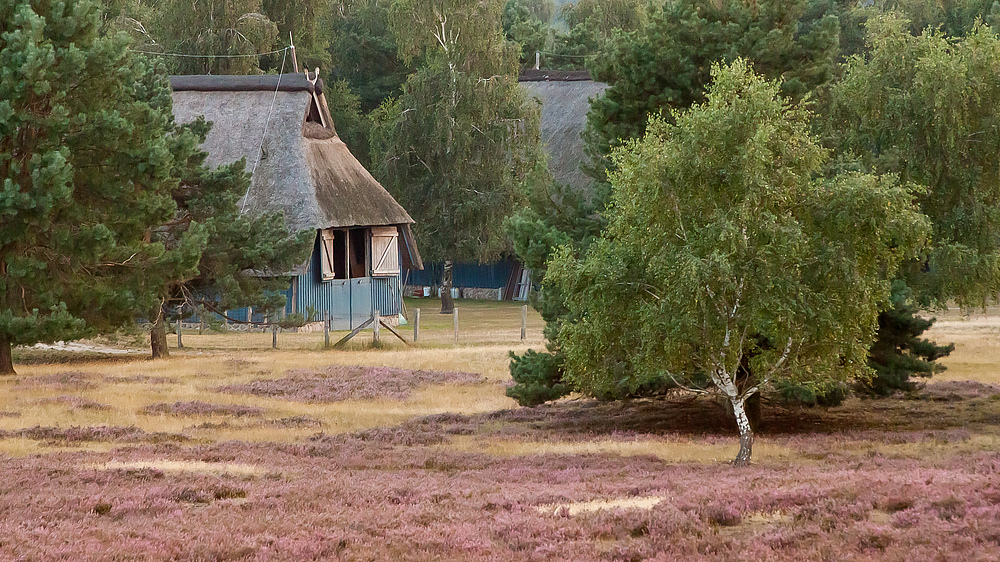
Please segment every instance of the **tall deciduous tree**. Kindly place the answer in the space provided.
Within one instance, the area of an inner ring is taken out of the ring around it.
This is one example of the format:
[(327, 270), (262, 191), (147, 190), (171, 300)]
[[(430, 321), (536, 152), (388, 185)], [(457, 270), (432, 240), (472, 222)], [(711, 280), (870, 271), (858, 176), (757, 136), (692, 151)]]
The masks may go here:
[(925, 377), (937, 368), (929, 363), (951, 349), (941, 346), (930, 346), (916, 338), (927, 326), (913, 317), (911, 305), (940, 306), (951, 298), (963, 307), (980, 306), (1000, 290), (1000, 86), (995, 79), (1000, 71), (1000, 40), (992, 29), (981, 24), (963, 38), (950, 38), (932, 29), (913, 36), (908, 21), (890, 15), (869, 21), (868, 54), (850, 59), (843, 81), (834, 89), (830, 130), (848, 160), (856, 155), (862, 166), (878, 173), (895, 173), (903, 180), (927, 186), (918, 199), (922, 211), (932, 220), (934, 245), (924, 258), (907, 263), (901, 279), (912, 290), (913, 299), (900, 299), (892, 316), (886, 315), (873, 358), (874, 365), (886, 374), (880, 385), (888, 389), (909, 387), (902, 369)]
[(189, 269), (193, 262), (182, 259), (163, 265), (163, 245), (149, 242), (150, 226), (165, 222), (176, 210), (170, 191), (176, 185), (168, 136), (173, 131), (166, 78), (129, 53), (127, 36), (99, 37), (100, 17), (97, 5), (87, 1), (1, 0), (0, 5), (0, 217), (0, 374), (12, 374), (11, 346), (79, 337), (94, 329), (112, 327), (134, 319), (134, 313), (150, 305), (149, 278), (168, 273), (164, 268)]
[(390, 3), (384, 0), (335, 0), (331, 22), (331, 54), (333, 61), (331, 72), (331, 84), (343, 79), (360, 99), (362, 111), (366, 113), (373, 111), (389, 97), (398, 97), (402, 91), (402, 85), (413, 70), (412, 61), (404, 61), (400, 56), (395, 37), (389, 23), (389, 13)]
[[(144, 49), (152, 51), (196, 55), (216, 55), (218, 58), (192, 57), (169, 57), (165, 59), (171, 73), (178, 74), (261, 74), (261, 60), (253, 54), (268, 52), (278, 48), (280, 38), (277, 24), (264, 13), (263, 0), (162, 0), (149, 16), (151, 20), (142, 22)], [(290, 59), (285, 69), (291, 68)]]
[(401, 55), (407, 58), (423, 57), (427, 64), (408, 78), (400, 99), (380, 109), (380, 129), (376, 139), (380, 179), (416, 220), (416, 234), (426, 260), (445, 262), (442, 296), (442, 312), (451, 312), (451, 266), (456, 261), (485, 261), (496, 257), (505, 246), (503, 222), (519, 201), (521, 180), (535, 164), (538, 153), (538, 109), (529, 102), (517, 82), (517, 49), (504, 39), (500, 23), (500, 0), (397, 0), (389, 14)]
[[(332, 61), (330, 47), (333, 0), (263, 0), (261, 8), (269, 20), (275, 23), (278, 32), (277, 36), (279, 45), (292, 38), (296, 49), (296, 58), (300, 68), (312, 70), (317, 67), (324, 71), (328, 71)], [(280, 72), (282, 52), (270, 56), (262, 66), (269, 71)], [(285, 73), (292, 70), (291, 61), (286, 61)]]
[(676, 126), (655, 119), (644, 137), (616, 153), (617, 170), (611, 175), (614, 206), (610, 226), (582, 260), (563, 250), (551, 265), (546, 279), (561, 288), (576, 321), (564, 323), (560, 335), (568, 374), (577, 387), (592, 393), (614, 392), (621, 385), (635, 388), (651, 378), (669, 378), (681, 387), (699, 391), (712, 388), (730, 400), (740, 434), (740, 450), (734, 462), (740, 466), (751, 461), (753, 434), (743, 406), (748, 398), (766, 385), (782, 380), (815, 386), (868, 375), (867, 356), (880, 306), (888, 300), (890, 277), (902, 259), (914, 253), (928, 231), (927, 220), (915, 209), (912, 193), (891, 178), (852, 174), (825, 181), (814, 179), (828, 156), (808, 133), (808, 112), (781, 99), (778, 85), (756, 75), (739, 59), (729, 67), (714, 65), (706, 102), (674, 116)]

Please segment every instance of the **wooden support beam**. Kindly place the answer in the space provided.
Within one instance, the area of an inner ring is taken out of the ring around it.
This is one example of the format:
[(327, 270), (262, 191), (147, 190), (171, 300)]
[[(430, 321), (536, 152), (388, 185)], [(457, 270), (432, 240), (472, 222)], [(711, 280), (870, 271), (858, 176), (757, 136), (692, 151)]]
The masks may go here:
[(365, 328), (372, 324), (373, 320), (374, 319), (370, 318), (364, 322), (343, 338), (336, 343), (333, 347), (340, 347), (359, 333)]
[(390, 325), (384, 321), (380, 320), (381, 325), (387, 329), (405, 344), (408, 346), (412, 345), (395, 329)]

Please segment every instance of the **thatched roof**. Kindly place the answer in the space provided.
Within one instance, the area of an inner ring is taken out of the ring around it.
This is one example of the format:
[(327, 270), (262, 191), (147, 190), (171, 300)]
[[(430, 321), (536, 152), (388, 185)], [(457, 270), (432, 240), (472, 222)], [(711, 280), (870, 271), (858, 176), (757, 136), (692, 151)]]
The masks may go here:
[(540, 128), (542, 140), (549, 158), (549, 169), (557, 181), (581, 189), (588, 189), (592, 180), (579, 168), (585, 160), (584, 145), (581, 135), (585, 128), (590, 98), (596, 98), (603, 94), (608, 84), (591, 80), (586, 72), (526, 71), (521, 75), (520, 82), (527, 92), (542, 103)]
[[(414, 222), (408, 214), (356, 159), (337, 135), (331, 120), (320, 81), (313, 85), (301, 73), (263, 76), (171, 76), (174, 116), (179, 123), (191, 122), (201, 114), (214, 123), (202, 148), (209, 153), (208, 164), (218, 166), (244, 158), (249, 172), (260, 159), (253, 174), (247, 207), (248, 211), (283, 210), (289, 227), (297, 230), (380, 225), (406, 225)], [(306, 121), (307, 113), (313, 108), (314, 96), (326, 125)]]

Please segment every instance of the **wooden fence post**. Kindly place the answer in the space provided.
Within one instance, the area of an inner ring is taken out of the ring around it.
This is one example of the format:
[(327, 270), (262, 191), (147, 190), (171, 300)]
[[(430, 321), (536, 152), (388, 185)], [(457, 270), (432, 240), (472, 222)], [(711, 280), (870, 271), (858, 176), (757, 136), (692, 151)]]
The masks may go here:
[(183, 305), (178, 305), (177, 310), (178, 315), (178, 319), (176, 327), (176, 331), (178, 344), (178, 349), (183, 349), (182, 336), (182, 311)]
[(521, 323), (521, 331), (520, 338), (523, 342), (526, 338), (527, 312), (528, 307), (525, 304), (522, 308)]
[(373, 316), (373, 346), (379, 346), (380, 342), (380, 311), (376, 310)]
[(418, 340), (419, 336), (420, 312), (421, 308), (416, 308), (415, 310), (413, 332), (413, 340), (415, 344)]
[(457, 306), (453, 310), (454, 335), (456, 344), (459, 340), (459, 312)]
[(277, 324), (272, 324), (271, 328), (272, 334), (272, 349), (277, 349), (277, 334), (278, 328)]
[(324, 348), (327, 349), (330, 347), (330, 314), (328, 310), (324, 312)]

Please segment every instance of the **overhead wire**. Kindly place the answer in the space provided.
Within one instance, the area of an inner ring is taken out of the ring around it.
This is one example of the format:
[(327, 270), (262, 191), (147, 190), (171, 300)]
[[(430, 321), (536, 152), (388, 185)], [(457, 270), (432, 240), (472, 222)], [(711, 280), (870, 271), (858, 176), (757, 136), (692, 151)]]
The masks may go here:
[(281, 52), (286, 52), (292, 47), (284, 47), (284, 48), (262, 53), (240, 54), (226, 54), (204, 55), (196, 54), (174, 53), (170, 53), (131, 49), (132, 52), (142, 54), (164, 56), (169, 56), (187, 58), (230, 58), (253, 57), (257, 57), (275, 54)]
[(244, 213), (248, 202), (250, 190), (252, 186), (252, 178), (260, 162), (264, 143), (273, 109), (280, 86), (281, 79), (289, 47), (284, 50), (284, 52), (280, 69), (279, 68), (278, 78), (275, 89), (268, 112), (258, 149), (256, 159), (250, 175), (251, 180), (246, 191), (241, 209), (241, 214)]

